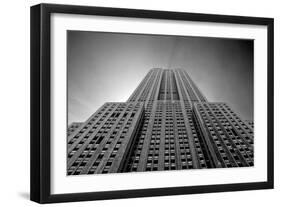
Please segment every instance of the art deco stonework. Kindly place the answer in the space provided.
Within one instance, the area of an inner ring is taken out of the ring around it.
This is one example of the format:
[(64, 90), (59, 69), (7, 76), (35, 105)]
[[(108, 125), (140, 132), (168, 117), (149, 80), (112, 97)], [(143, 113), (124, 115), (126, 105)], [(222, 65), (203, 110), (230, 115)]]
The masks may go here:
[(106, 103), (84, 123), (74, 123), (68, 127), (68, 148), (67, 175), (103, 173), (132, 172), (192, 169), (231, 167), (246, 167), (254, 165), (253, 148), (253, 121), (244, 121), (225, 103), (210, 103), (183, 69), (151, 69), (126, 102), (122, 103)]

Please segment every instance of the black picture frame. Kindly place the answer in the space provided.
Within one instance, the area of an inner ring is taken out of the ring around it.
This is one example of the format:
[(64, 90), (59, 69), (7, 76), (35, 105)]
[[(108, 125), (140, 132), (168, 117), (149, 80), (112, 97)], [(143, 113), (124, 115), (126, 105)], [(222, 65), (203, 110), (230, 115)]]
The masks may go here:
[[(273, 145), (274, 119), (274, 87), (273, 66), (274, 38), (274, 20), (270, 18), (219, 15), (207, 14), (160, 11), (97, 7), (49, 4), (40, 4), (31, 7), (31, 34), (30, 38), (31, 44), (31, 138), (31, 145), (30, 158), (31, 162), (30, 187), (30, 200), (40, 203), (47, 203), (112, 199), (142, 197), (151, 196), (159, 196), (187, 194), (250, 190), (263, 189), (272, 189), (274, 185), (274, 149)], [(231, 23), (236, 24), (259, 25), (267, 26), (267, 57), (268, 61), (267, 66), (268, 81), (267, 89), (268, 95), (267, 99), (268, 109), (267, 125), (268, 129), (267, 136), (267, 181), (263, 182), (256, 182), (197, 186), (175, 187), (147, 189), (113, 191), (99, 192), (91, 192), (68, 194), (51, 194), (50, 173), (51, 167), (50, 158), (51, 142), (50, 144), (51, 102), (51, 97), (50, 82), (51, 78), (50, 69), (50, 46), (50, 37), (51, 27), (50, 16), (54, 13), (61, 13), (91, 15), (156, 19), (219, 23)]]

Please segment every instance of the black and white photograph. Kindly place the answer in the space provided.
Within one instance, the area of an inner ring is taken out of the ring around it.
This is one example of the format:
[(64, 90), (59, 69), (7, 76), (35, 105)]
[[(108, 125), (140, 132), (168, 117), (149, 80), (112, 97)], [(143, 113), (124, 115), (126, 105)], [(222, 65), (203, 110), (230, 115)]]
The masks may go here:
[[(57, 4), (38, 4), (31, 7), (30, 55), (31, 111), (30, 162), (30, 200), (40, 203), (70, 202), (114, 199), (211, 193), (268, 189), (274, 188), (274, 155), (273, 151), (274, 123), (274, 76), (273, 72), (274, 42), (274, 18), (232, 15), (231, 13), (201, 13), (139, 9)], [(244, 196), (241, 191), (238, 197), (245, 201), (250, 197)], [(197, 198), (190, 205), (198, 204)], [(232, 198), (225, 198), (226, 203)], [(213, 199), (217, 202), (217, 194)]]
[(67, 148), (67, 175), (122, 173), (178, 170), (207, 170), (215, 168), (231, 168), (254, 167), (254, 68), (254, 39), (221, 38), (166, 35), (121, 33), (67, 30), (67, 132), (66, 136)]

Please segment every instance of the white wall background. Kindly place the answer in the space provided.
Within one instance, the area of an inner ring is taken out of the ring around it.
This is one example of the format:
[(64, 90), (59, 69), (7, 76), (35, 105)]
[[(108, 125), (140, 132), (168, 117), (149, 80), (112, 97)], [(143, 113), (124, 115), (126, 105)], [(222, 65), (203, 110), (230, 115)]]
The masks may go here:
[(233, 1), (215, 0), (209, 1), (195, 0), (174, 0), (165, 2), (160, 0), (109, 0), (105, 1), (101, 0), (92, 1), (88, 0), (73, 0), (65, 1), (61, 0), (53, 1), (39, 1), (35, 0), (29, 1), (1, 1), (1, 22), (0, 45), (1, 57), (0, 66), (1, 74), (0, 87), (1, 101), (0, 114), (1, 138), (0, 155), (1, 159), (0, 164), (0, 206), (36, 206), (36, 203), (29, 201), (29, 112), (29, 100), (30, 96), (29, 89), (29, 7), (40, 2), (49, 3), (76, 4), (98, 6), (122, 7), (126, 8), (147, 9), (220, 14), (273, 17), (275, 21), (275, 137), (275, 190), (266, 190), (220, 193), (144, 198), (102, 201), (56, 204), (52, 206), (90, 206), (94, 205), (99, 206), (150, 206), (154, 205), (163, 206), (189, 205), (204, 206), (262, 206), (271, 204), (276, 207), (281, 201), (281, 183), (280, 176), (281, 166), (280, 162), (281, 154), (281, 150), (278, 151), (281, 142), (279, 138), (281, 132), (279, 124), (281, 123), (281, 115), (280, 111), (281, 99), (280, 95), (281, 87), (281, 72), (277, 69), (281, 67), (281, 60), (277, 58), (281, 56), (280, 45), (281, 29), (281, 2), (272, 0), (256, 1), (237, 0)]

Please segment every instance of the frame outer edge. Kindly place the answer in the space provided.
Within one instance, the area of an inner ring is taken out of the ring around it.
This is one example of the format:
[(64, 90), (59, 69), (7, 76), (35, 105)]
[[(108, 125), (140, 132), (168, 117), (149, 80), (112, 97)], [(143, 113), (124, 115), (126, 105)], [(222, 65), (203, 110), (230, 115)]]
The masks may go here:
[(30, 109), (30, 163), (30, 200), (37, 202), (40, 202), (41, 198), (41, 185), (40, 178), (41, 180), (40, 171), (41, 160), (40, 157), (41, 152), (40, 147), (41, 142), (40, 123), (40, 69), (41, 71), (40, 62), (40, 56), (41, 40), (40, 36), (41, 20), (41, 6), (37, 5), (30, 8), (30, 70), (30, 104), (31, 102)]
[(274, 19), (272, 18), (273, 19), (269, 19), (267, 27), (268, 43), (267, 55), (268, 59), (268, 64), (267, 68), (268, 72), (268, 89), (267, 87), (268, 93), (268, 139), (268, 156), (267, 160), (268, 164), (268, 168), (267, 175), (268, 175), (267, 180), (269, 186), (272, 190), (274, 187)]
[(51, 29), (50, 25), (51, 17), (51, 8), (44, 4), (40, 4), (40, 9), (41, 13), (40, 18), (41, 23), (40, 32), (40, 95), (40, 141), (41, 139), (40, 146), (40, 180), (41, 186), (40, 203), (46, 203), (50, 200), (51, 194), (51, 131), (51, 53), (50, 55), (51, 49)]

